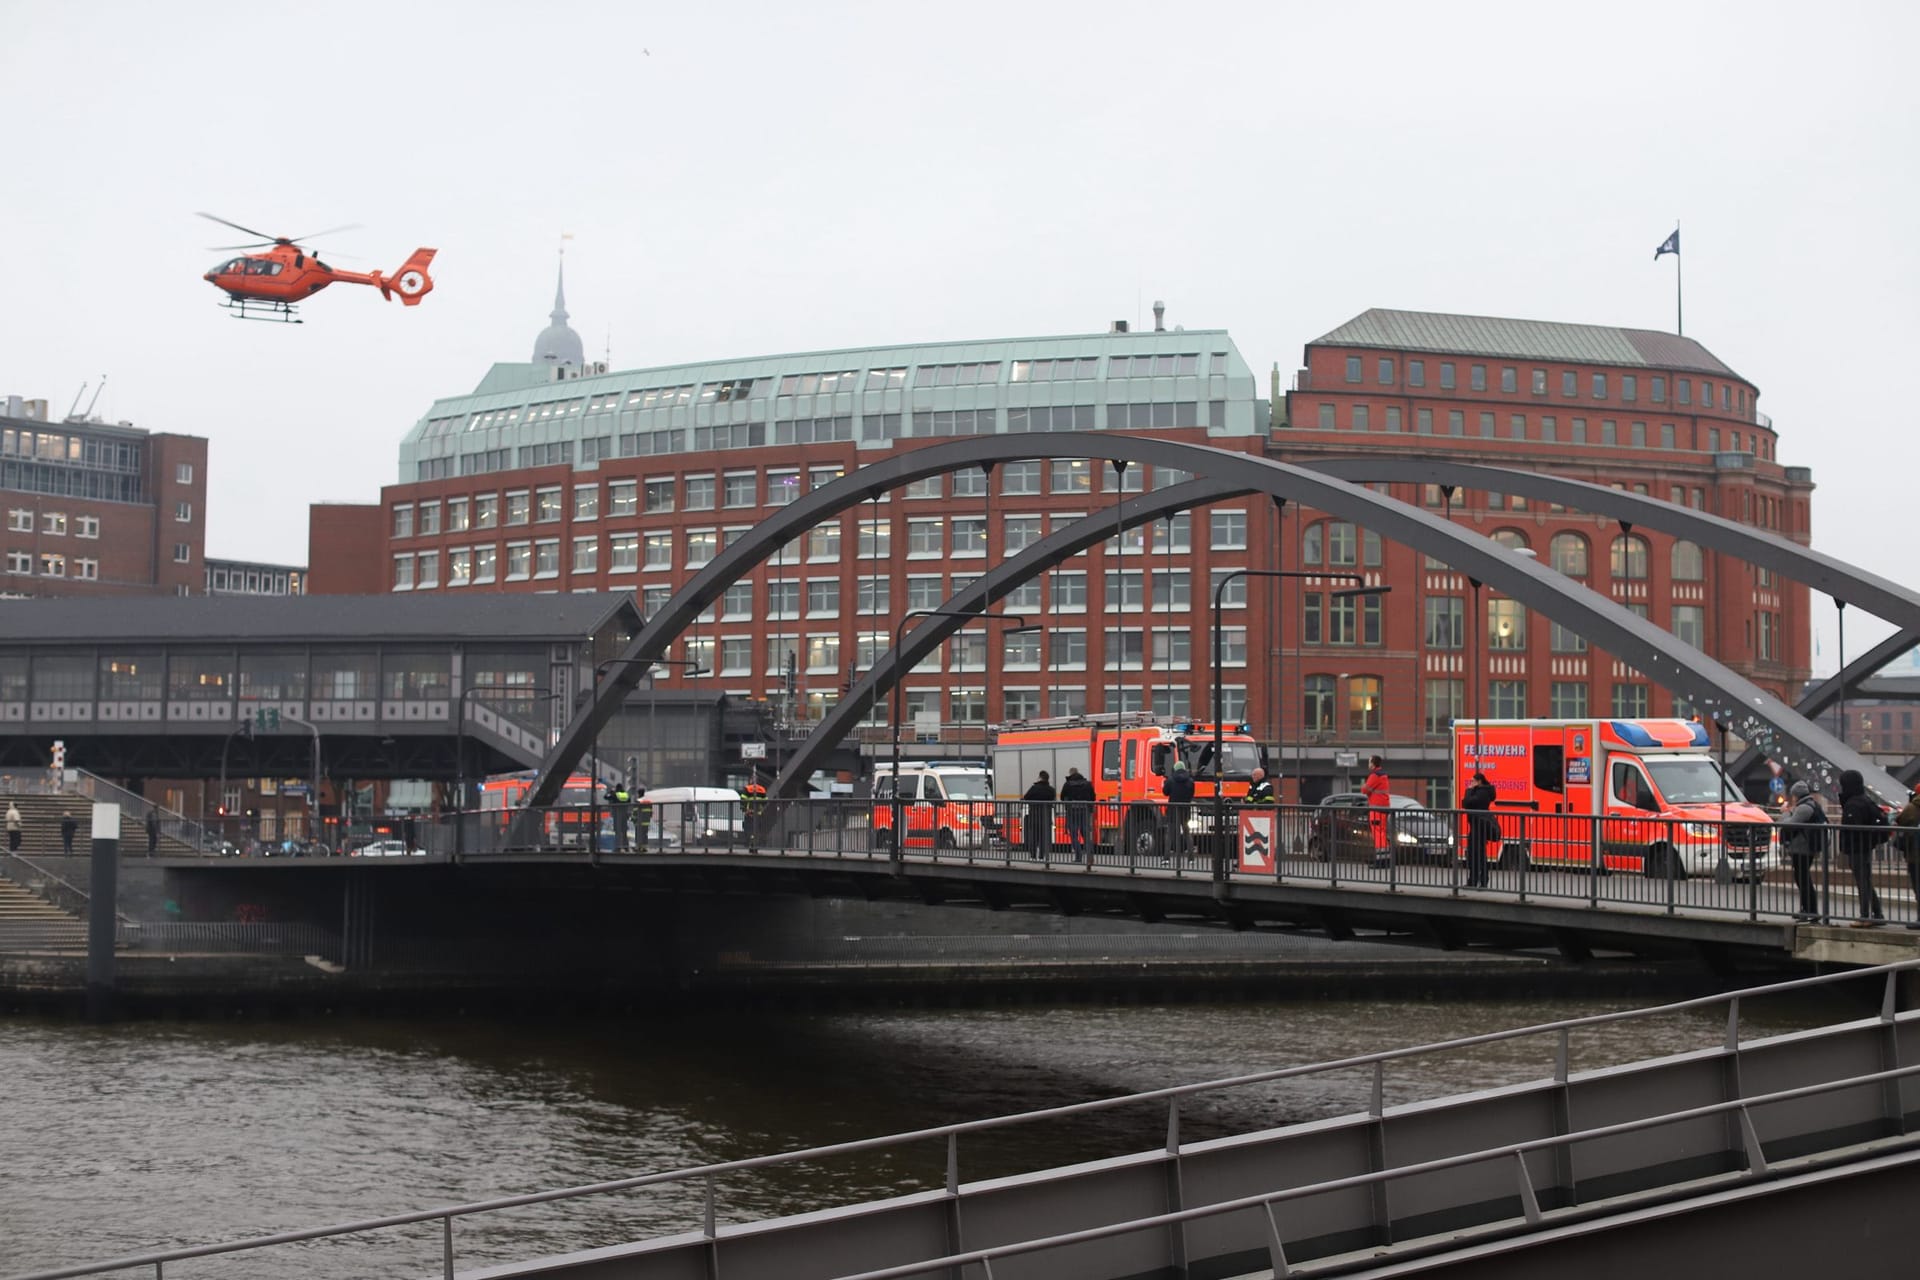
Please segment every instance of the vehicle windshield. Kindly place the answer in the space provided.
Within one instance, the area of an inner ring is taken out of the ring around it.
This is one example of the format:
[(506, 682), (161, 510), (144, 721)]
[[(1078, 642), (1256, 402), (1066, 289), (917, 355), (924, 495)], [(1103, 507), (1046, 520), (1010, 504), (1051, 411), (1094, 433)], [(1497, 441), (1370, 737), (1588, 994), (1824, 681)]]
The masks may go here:
[[(1225, 777), (1229, 780), (1250, 780), (1254, 769), (1261, 764), (1258, 747), (1253, 742), (1226, 740), (1221, 743)], [(1188, 739), (1186, 744), (1188, 764), (1196, 777), (1213, 778), (1214, 742), (1208, 738)]]
[(1744, 802), (1745, 797), (1729, 783), (1713, 761), (1702, 759), (1655, 759), (1644, 761), (1661, 796), (1670, 805), (1729, 802)]
[(943, 774), (940, 777), (949, 798), (965, 800), (983, 800), (992, 798), (991, 792), (986, 775), (974, 774), (961, 775)]

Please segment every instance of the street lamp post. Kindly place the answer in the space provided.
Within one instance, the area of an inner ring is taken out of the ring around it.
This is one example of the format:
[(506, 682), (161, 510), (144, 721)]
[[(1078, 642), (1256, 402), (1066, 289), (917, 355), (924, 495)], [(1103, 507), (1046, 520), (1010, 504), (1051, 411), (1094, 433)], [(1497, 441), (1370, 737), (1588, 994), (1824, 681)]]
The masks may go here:
[[(1365, 583), (1364, 575), (1354, 574), (1244, 568), (1225, 573), (1215, 586), (1211, 624), (1212, 658), (1212, 699), (1214, 794), (1214, 831), (1216, 839), (1214, 878), (1216, 882), (1224, 882), (1225, 876), (1224, 736), (1221, 673), (1223, 662), (1222, 630), (1220, 620), (1225, 589), (1234, 578), (1255, 576), (1278, 579), (1324, 578), (1330, 580)], [(1387, 594), (1391, 586), (1364, 587), (1333, 593), (1330, 598), (1339, 599)]]
[[(689, 676), (708, 674), (707, 668), (700, 665), (698, 659), (661, 657), (657, 659), (608, 659), (596, 664), (593, 670), (595, 692), (606, 672), (616, 667), (641, 666), (648, 681), (648, 763), (650, 770), (657, 771), (656, 748), (656, 727), (657, 696), (653, 669), (662, 666), (676, 666)], [(598, 854), (600, 783), (598, 749), (598, 733), (596, 729), (588, 751), (590, 785), (589, 789), (590, 819), (589, 856)]]
[(981, 611), (941, 609), (912, 609), (904, 613), (896, 625), (896, 641), (893, 651), (894, 670), (891, 697), (891, 788), (892, 842), (891, 861), (894, 871), (899, 871), (904, 850), (904, 815), (899, 786), (901, 758), (900, 724), (903, 711), (903, 690), (906, 670), (900, 665), (905, 626), (915, 617), (952, 617), (971, 620), (977, 619), (1022, 626), (1026, 620), (1020, 615), (992, 614)]
[(465, 809), (466, 799), (465, 741), (464, 728), (469, 700), (476, 694), (489, 693), (531, 694), (535, 700), (552, 698), (552, 691), (521, 685), (490, 684), (468, 686), (463, 688), (457, 704), (456, 723), (456, 775), (454, 855), (456, 859), (464, 854)]

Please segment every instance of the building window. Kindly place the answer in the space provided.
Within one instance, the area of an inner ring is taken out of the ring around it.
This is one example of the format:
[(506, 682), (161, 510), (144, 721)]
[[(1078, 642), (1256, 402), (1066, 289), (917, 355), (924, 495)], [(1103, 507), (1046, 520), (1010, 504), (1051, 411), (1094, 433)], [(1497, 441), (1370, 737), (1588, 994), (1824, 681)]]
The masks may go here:
[(1498, 680), (1489, 683), (1489, 717), (1497, 719), (1526, 719), (1526, 682), (1513, 680)]
[(890, 595), (891, 579), (884, 578), (863, 578), (857, 581), (857, 611), (863, 614), (885, 614), (891, 611)]
[(418, 508), (417, 527), (420, 536), (434, 536), (440, 533), (441, 504), (437, 501), (421, 502)]
[(721, 611), (721, 619), (731, 621), (753, 618), (753, 584), (749, 581), (735, 582), (727, 588), (722, 598)]
[(1692, 383), (1690, 379), (1676, 379), (1677, 402), (1681, 405), (1690, 405), (1692, 401)]
[[(558, 485), (538, 490), (535, 497), (536, 521), (542, 523), (560, 522), (562, 516), (562, 490)], [(422, 533), (429, 532), (423, 526)]]
[(191, 544), (185, 543), (174, 544), (173, 557), (174, 562), (183, 564), (190, 563), (192, 556)]
[(1591, 395), (1593, 399), (1600, 400), (1606, 399), (1608, 394), (1607, 374), (1595, 372), (1591, 376)]
[(632, 572), (638, 569), (639, 549), (639, 539), (637, 534), (629, 533), (610, 534), (609, 543), (609, 571), (617, 573), (622, 572)]
[(1411, 387), (1421, 387), (1425, 386), (1424, 361), (1420, 359), (1409, 358), (1407, 362), (1407, 385)]
[(1380, 357), (1377, 362), (1377, 381), (1380, 385), (1387, 386), (1394, 385), (1395, 379), (1394, 360), (1388, 357)]
[(1051, 608), (1056, 613), (1081, 613), (1087, 609), (1087, 573), (1080, 570), (1063, 571), (1057, 570), (1051, 574)]
[(1550, 626), (1550, 647), (1552, 652), (1558, 654), (1574, 654), (1587, 652), (1587, 640), (1583, 633), (1571, 629), (1558, 622), (1552, 622)]
[(497, 494), (478, 495), (474, 500), (474, 529), (483, 530), (495, 528), (498, 524), (499, 499)]
[(1562, 533), (1554, 536), (1550, 543), (1550, 566), (1557, 571), (1574, 578), (1585, 578), (1589, 571), (1588, 541), (1580, 535), (1571, 533)]
[(65, 536), (67, 532), (68, 520), (66, 513), (52, 512), (44, 512), (42, 516), (42, 533), (51, 536)]
[(1433, 435), (1433, 411), (1428, 408), (1418, 408), (1416, 412), (1416, 430), (1418, 434), (1427, 435)]
[(1487, 648), (1496, 651), (1523, 651), (1526, 647), (1526, 631), (1527, 611), (1518, 601), (1502, 598), (1487, 599)]
[(1654, 403), (1666, 403), (1666, 380), (1664, 376), (1655, 375), (1650, 378), (1651, 388), (1651, 398)]
[(1357, 404), (1351, 407), (1351, 429), (1356, 432), (1365, 432), (1369, 430), (1369, 406), (1362, 404)]
[(1551, 684), (1549, 715), (1555, 719), (1582, 719), (1588, 716), (1588, 685), (1584, 682), (1556, 681)]
[(912, 558), (932, 558), (944, 554), (944, 528), (940, 519), (915, 519), (908, 522), (908, 555)]
[(1085, 670), (1087, 658), (1087, 644), (1085, 631), (1077, 628), (1055, 630), (1047, 634), (1048, 664), (1051, 670)]
[(1428, 596), (1425, 601), (1426, 624), (1425, 631), (1426, 648), (1438, 650), (1459, 650), (1465, 648), (1464, 621), (1465, 598), (1452, 596)]
[(1500, 388), (1503, 393), (1517, 393), (1517, 370), (1512, 367), (1503, 367), (1501, 371)]
[(395, 505), (392, 511), (391, 525), (393, 537), (398, 538), (413, 536), (414, 508), (411, 504)]
[(1702, 648), (1705, 642), (1704, 631), (1704, 606), (1688, 605), (1674, 605), (1671, 611), (1671, 631), (1678, 640), (1695, 648)]
[(933, 609), (939, 607), (944, 596), (943, 581), (939, 575), (910, 575), (906, 582), (907, 606), (911, 610)]
[(1685, 539), (1675, 540), (1671, 552), (1671, 578), (1675, 581), (1695, 582), (1704, 580), (1704, 554), (1698, 545)]
[(476, 585), (493, 583), (496, 579), (497, 547), (491, 543), (473, 548), (473, 581)]
[(414, 557), (410, 552), (393, 555), (392, 589), (396, 591), (411, 590), (414, 582)]
[(1335, 416), (1336, 412), (1335, 405), (1329, 402), (1323, 402), (1318, 407), (1318, 429), (1330, 431), (1336, 428)]
[(718, 532), (713, 529), (688, 530), (686, 537), (686, 568), (702, 568), (712, 561), (718, 550)]
[(647, 569), (665, 570), (673, 568), (673, 534), (666, 532), (645, 534), (643, 539), (644, 555), (642, 566)]
[(743, 508), (757, 505), (757, 486), (755, 472), (726, 472), (723, 477), (723, 505), (727, 508)]
[(30, 552), (24, 551), (8, 551), (6, 573), (13, 575), (30, 575), (32, 571), (32, 556)]
[(180, 485), (192, 485), (194, 477), (194, 468), (191, 462), (178, 462), (176, 466), (176, 483)]
[(1548, 377), (1546, 369), (1532, 369), (1531, 374), (1531, 394), (1538, 396), (1543, 396), (1547, 394), (1548, 387), (1547, 385)]
[(8, 531), (13, 532), (32, 533), (34, 528), (34, 514), (31, 510), (15, 508), (8, 512)]
[(524, 580), (531, 577), (532, 565), (532, 545), (525, 542), (507, 543), (507, 557), (505, 577), (507, 581)]
[(675, 481), (671, 478), (650, 478), (645, 481), (643, 511), (650, 514), (670, 512), (675, 509)]
[(1622, 374), (1620, 379), (1621, 385), (1621, 397), (1624, 402), (1637, 402), (1638, 381), (1636, 375)]
[(981, 518), (953, 518), (952, 523), (952, 541), (951, 554), (956, 557), (980, 557), (986, 555), (987, 543), (986, 521)]
[(1308, 675), (1303, 682), (1303, 730), (1309, 733), (1330, 733), (1333, 727), (1335, 681), (1332, 675)]
[(1464, 436), (1464, 411), (1458, 410), (1448, 411), (1448, 434), (1455, 437)]
[(1456, 378), (1455, 365), (1451, 362), (1441, 362), (1440, 367), (1440, 387), (1448, 391), (1456, 388)]
[(599, 508), (599, 494), (598, 485), (577, 485), (574, 490), (574, 506), (573, 517), (575, 521), (589, 521), (597, 519)]
[(1362, 381), (1362, 358), (1358, 356), (1347, 356), (1345, 363), (1345, 382), (1356, 384)]
[(1247, 514), (1244, 510), (1230, 511), (1217, 511), (1210, 512), (1210, 548), (1214, 550), (1245, 550), (1247, 546)]
[(1645, 718), (1649, 713), (1649, 687), (1643, 683), (1627, 683), (1613, 685), (1611, 701), (1611, 715), (1621, 718)]
[(1649, 546), (1646, 540), (1638, 535), (1622, 534), (1612, 541), (1610, 565), (1611, 576), (1616, 581), (1645, 581), (1649, 575)]
[(73, 562), (73, 577), (80, 580), (94, 581), (98, 579), (98, 560), (90, 558), (76, 558)]
[(42, 552), (39, 559), (39, 571), (42, 576), (55, 577), (66, 577), (66, 557), (59, 553)]
[(1486, 391), (1487, 384), (1486, 366), (1478, 364), (1470, 366), (1470, 389), (1476, 391)]
[(459, 547), (448, 549), (448, 586), (453, 587), (468, 585), (472, 579), (472, 552), (470, 548)]
[(1382, 719), (1382, 681), (1376, 676), (1353, 676), (1348, 679), (1348, 729), (1354, 735), (1377, 735), (1381, 733)]
[(1388, 433), (1400, 433), (1402, 429), (1402, 409), (1396, 406), (1390, 406), (1386, 408), (1385, 429)]
[(858, 556), (864, 559), (885, 559), (890, 557), (891, 523), (884, 520), (864, 520), (859, 523), (858, 540)]
[(1464, 681), (1456, 679), (1429, 679), (1424, 688), (1425, 707), (1424, 730), (1428, 736), (1445, 734), (1455, 721), (1461, 718), (1464, 704)]
[(797, 469), (768, 470), (767, 477), (767, 492), (766, 505), (770, 507), (779, 507), (791, 504), (800, 494), (800, 479)]
[(840, 597), (840, 582), (836, 579), (809, 579), (806, 584), (807, 600), (807, 616), (818, 618), (837, 617), (839, 613)]

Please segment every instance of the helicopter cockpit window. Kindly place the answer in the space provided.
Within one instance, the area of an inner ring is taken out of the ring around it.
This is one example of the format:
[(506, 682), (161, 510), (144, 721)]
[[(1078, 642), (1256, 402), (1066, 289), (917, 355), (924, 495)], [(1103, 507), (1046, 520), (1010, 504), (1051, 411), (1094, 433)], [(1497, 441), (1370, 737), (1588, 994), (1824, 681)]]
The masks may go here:
[(250, 274), (259, 275), (271, 275), (278, 274), (280, 270), (280, 264), (270, 259), (250, 259), (245, 262), (246, 269)]
[(247, 268), (247, 259), (236, 258), (228, 261), (216, 269), (215, 274), (223, 274), (244, 273)]

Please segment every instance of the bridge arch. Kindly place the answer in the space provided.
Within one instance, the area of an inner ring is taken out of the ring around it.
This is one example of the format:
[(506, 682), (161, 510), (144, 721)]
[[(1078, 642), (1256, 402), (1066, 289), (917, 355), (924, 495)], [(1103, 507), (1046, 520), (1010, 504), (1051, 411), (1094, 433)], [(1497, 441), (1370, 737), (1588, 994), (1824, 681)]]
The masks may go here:
[(1775, 698), (1702, 652), (1674, 644), (1671, 634), (1603, 597), (1446, 520), (1329, 474), (1246, 453), (1161, 438), (1101, 433), (1072, 432), (970, 438), (897, 453), (806, 495), (762, 522), (708, 565), (644, 624), (621, 656), (625, 660), (568, 725), (544, 761), (527, 805), (551, 805), (590, 741), (641, 678), (644, 660), (655, 659), (730, 585), (773, 551), (821, 521), (887, 491), (927, 477), (990, 463), (1029, 459), (1086, 458), (1175, 468), (1196, 476), (1229, 477), (1246, 488), (1350, 519), (1406, 545), (1420, 546), (1449, 565), (1565, 625), (1581, 629), (1609, 652), (1749, 737), (1758, 726), (1771, 725), (1785, 743), (1782, 753), (1802, 772), (1827, 774), (1833, 767), (1861, 769), (1870, 788), (1890, 799), (1903, 791), (1893, 778)]

